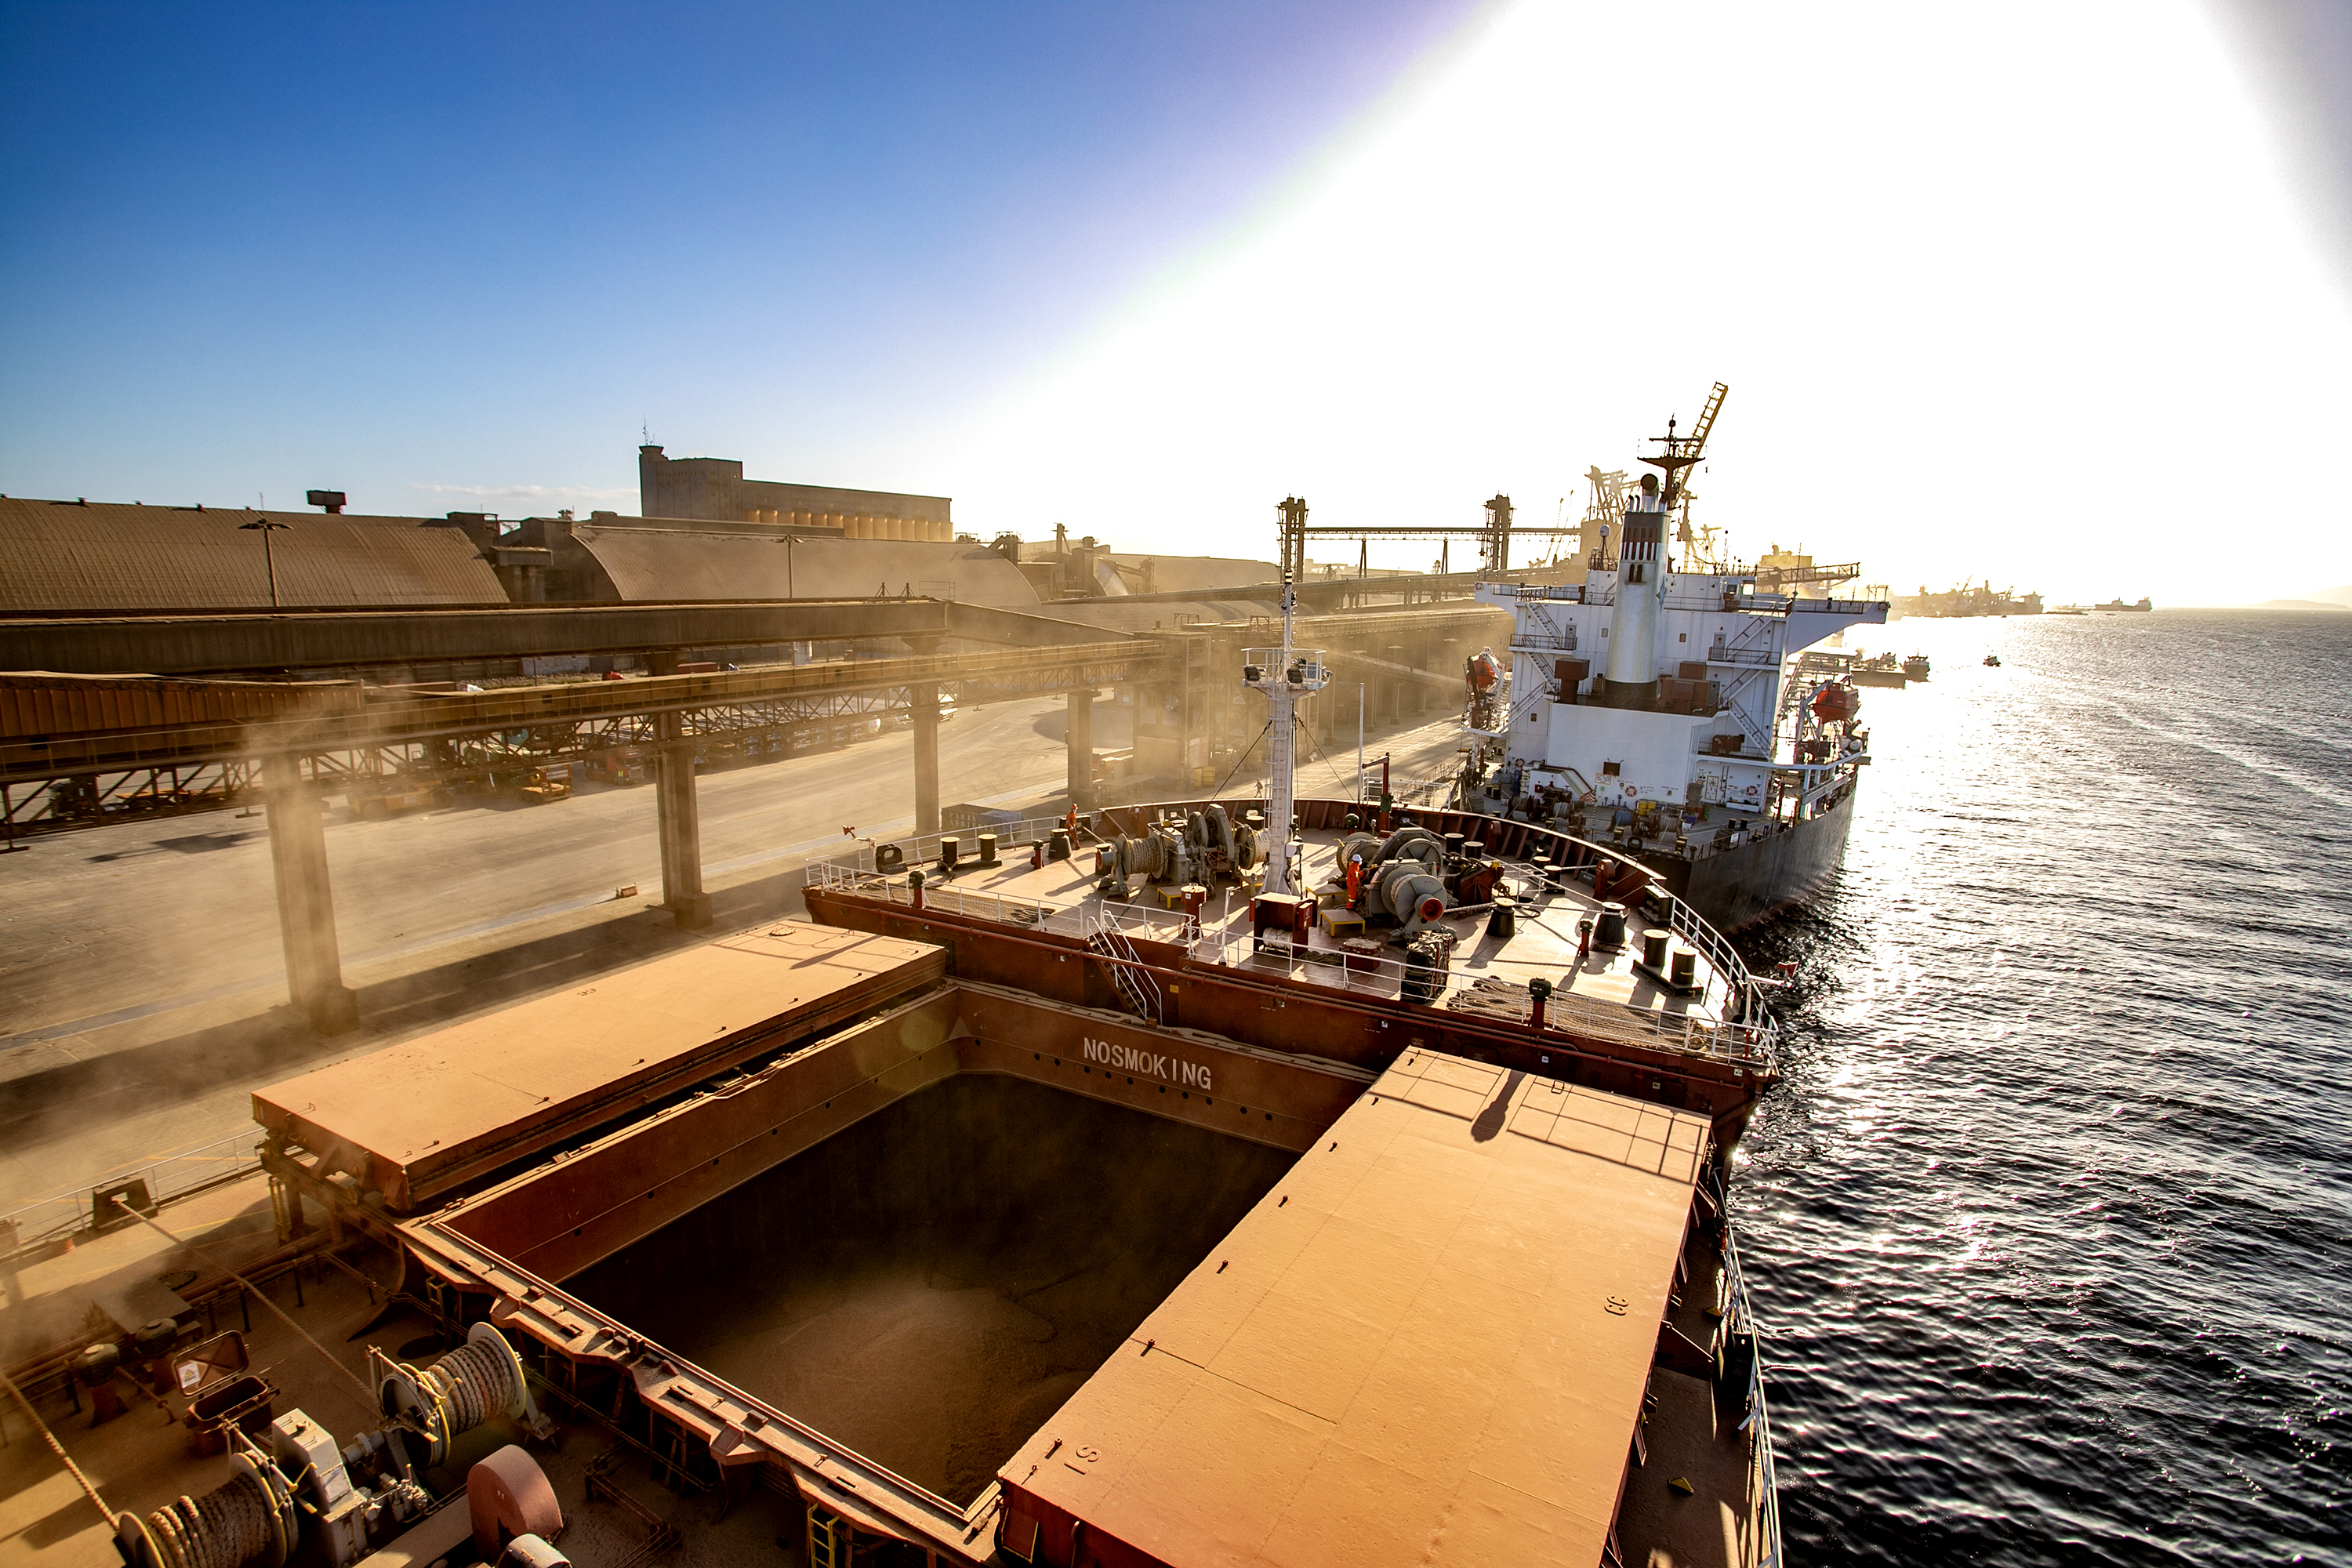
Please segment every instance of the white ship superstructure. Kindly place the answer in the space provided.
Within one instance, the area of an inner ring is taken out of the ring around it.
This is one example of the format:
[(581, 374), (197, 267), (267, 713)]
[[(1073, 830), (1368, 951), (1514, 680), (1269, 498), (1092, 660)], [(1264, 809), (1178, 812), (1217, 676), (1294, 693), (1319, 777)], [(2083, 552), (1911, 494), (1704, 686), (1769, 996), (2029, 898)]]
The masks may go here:
[[(1690, 435), (1659, 437), (1659, 451), (1641, 460), (1663, 471), (1627, 489), (1612, 538), (1606, 524), (1584, 556), (1585, 581), (1569, 585), (1481, 584), (1479, 600), (1514, 612), (1511, 697), (1505, 723), (1477, 735), (1496, 767), (1475, 766), (1465, 803), (1502, 815), (1565, 819), (1594, 838), (1637, 846), (1703, 909), (1707, 877), (1691, 878), (1690, 866), (1784, 835), (1796, 835), (1844, 803), (1869, 752), (1852, 685), (1790, 686), (1783, 676), (1790, 658), (1853, 626), (1885, 624), (1885, 603), (1758, 592), (1755, 568), (1678, 556), (1666, 527), (1682, 498), (1682, 476), (1698, 458), (1724, 390), (1719, 386)], [(1832, 866), (1844, 840), (1842, 815), (1832, 843), (1813, 844), (1765, 878), (1714, 917), (1733, 922), (1783, 900), (1779, 884), (1816, 875), (1824, 851)], [(1753, 882), (1734, 866), (1718, 870)]]

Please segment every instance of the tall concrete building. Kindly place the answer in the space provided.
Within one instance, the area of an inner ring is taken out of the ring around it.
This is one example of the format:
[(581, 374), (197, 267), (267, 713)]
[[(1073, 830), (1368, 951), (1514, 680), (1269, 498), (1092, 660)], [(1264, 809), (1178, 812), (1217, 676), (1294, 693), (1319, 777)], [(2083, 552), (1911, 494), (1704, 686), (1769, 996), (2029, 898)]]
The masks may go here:
[(669, 458), (658, 444), (640, 447), (640, 511), (643, 518), (767, 523), (790, 528), (837, 529), (845, 538), (950, 542), (953, 540), (950, 499), (747, 479), (740, 460), (709, 458)]

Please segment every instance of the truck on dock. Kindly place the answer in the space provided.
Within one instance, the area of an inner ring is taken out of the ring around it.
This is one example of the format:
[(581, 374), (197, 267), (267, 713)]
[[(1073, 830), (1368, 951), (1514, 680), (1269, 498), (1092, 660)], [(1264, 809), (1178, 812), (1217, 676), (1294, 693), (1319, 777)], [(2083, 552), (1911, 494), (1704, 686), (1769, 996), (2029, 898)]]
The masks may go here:
[(445, 778), (437, 773), (401, 772), (356, 777), (347, 790), (347, 804), (352, 816), (364, 820), (381, 820), (394, 815), (415, 810), (449, 806), (454, 801), (454, 792)]

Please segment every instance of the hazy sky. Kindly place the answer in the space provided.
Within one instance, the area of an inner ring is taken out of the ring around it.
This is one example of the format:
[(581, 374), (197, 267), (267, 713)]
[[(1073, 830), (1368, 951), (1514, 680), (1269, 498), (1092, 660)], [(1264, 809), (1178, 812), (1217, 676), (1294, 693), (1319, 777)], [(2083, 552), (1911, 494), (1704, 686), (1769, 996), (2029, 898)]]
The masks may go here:
[(1745, 551), (1799, 543), (1905, 588), (1986, 574), (2052, 595), (2227, 603), (2352, 582), (2352, 483), (2340, 455), (2352, 406), (2352, 221), (2338, 12), (2313, 0), (2010, 5), (1470, 5), (1388, 4), (856, 8), (0, 5), (0, 482), (9, 494), (284, 505), (323, 485), (382, 511), (633, 510), (639, 427), (677, 454), (741, 457), (752, 476), (950, 494), (964, 530), (1074, 528), (1138, 549), (1267, 553), (1275, 500), (1303, 492), (1321, 522), (1469, 521), (1497, 489), (1544, 519), (1721, 379), (1732, 385), (1698, 507)]

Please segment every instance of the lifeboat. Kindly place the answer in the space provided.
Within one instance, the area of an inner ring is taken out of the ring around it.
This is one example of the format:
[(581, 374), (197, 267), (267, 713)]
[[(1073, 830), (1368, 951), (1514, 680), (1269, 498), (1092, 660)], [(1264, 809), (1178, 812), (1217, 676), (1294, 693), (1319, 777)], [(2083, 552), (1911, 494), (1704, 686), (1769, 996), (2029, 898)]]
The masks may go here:
[(1823, 723), (1850, 721), (1858, 713), (1860, 703), (1859, 692), (1849, 683), (1838, 682), (1825, 684), (1816, 691), (1812, 699), (1811, 707), (1816, 720)]

